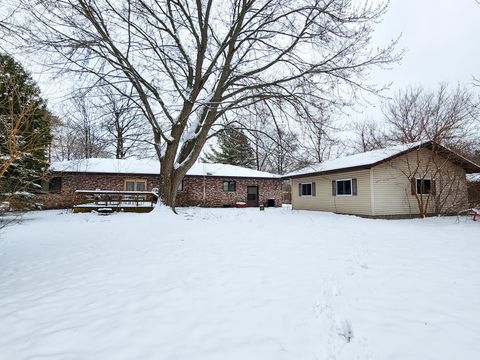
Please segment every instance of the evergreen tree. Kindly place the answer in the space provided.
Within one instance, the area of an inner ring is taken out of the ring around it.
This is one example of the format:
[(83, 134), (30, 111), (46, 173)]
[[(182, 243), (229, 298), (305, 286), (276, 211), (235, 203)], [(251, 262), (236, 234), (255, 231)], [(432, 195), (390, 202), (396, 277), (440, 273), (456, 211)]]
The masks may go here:
[(246, 135), (240, 130), (229, 127), (227, 127), (218, 134), (218, 150), (210, 146), (210, 153), (206, 154), (204, 160), (213, 163), (222, 163), (245, 167), (251, 168), (255, 168), (255, 159), (254, 152)]
[(40, 188), (40, 182), (48, 168), (47, 150), (51, 141), (51, 135), (50, 131), (53, 118), (52, 114), (47, 110), (46, 103), (40, 96), (40, 89), (27, 71), (16, 61), (10, 55), (0, 54), (0, 193), (5, 193), (17, 191), (27, 191)]

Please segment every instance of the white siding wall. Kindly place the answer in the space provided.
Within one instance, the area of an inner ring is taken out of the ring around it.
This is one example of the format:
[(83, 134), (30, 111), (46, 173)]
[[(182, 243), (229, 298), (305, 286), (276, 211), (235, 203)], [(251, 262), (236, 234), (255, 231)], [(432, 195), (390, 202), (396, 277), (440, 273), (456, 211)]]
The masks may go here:
[[(410, 177), (415, 173), (429, 176), (435, 179), (437, 196), (430, 196), (429, 205), (430, 212), (434, 212), (440, 203), (444, 212), (453, 212), (464, 209), (468, 206), (467, 185), (464, 169), (444, 159), (438, 157), (434, 160), (437, 165), (433, 164), (430, 150), (422, 149), (402, 156), (367, 170), (292, 179), (292, 203), (293, 209), (304, 210), (316, 210), (350, 214), (379, 216), (402, 215), (412, 215), (419, 214), (419, 209), (415, 195), (412, 195)], [(358, 186), (358, 196), (332, 196), (332, 180), (348, 179), (356, 177)], [(316, 196), (299, 196), (298, 184), (308, 182), (316, 182)], [(438, 173), (439, 163), (443, 169)]]
[[(435, 160), (437, 164), (441, 164), (443, 170), (438, 174), (438, 165), (433, 164), (431, 156), (431, 151), (426, 149), (421, 149), (418, 153), (415, 151), (390, 161), (377, 166), (371, 169), (372, 175), (372, 184), (374, 197), (373, 206), (373, 215), (402, 215), (419, 214), (419, 209), (415, 195), (411, 195), (411, 187), (409, 175), (413, 175), (418, 164), (420, 164), (417, 173), (422, 174), (436, 178), (437, 195), (445, 210), (455, 211), (465, 207), (467, 200), (467, 190), (464, 169), (444, 159), (439, 158)], [(429, 203), (430, 212), (433, 212), (435, 208), (435, 199), (431, 196)]]
[[(368, 215), (372, 215), (371, 197), (370, 170), (361, 170), (363, 171), (348, 172), (336, 174), (301, 178), (292, 180), (292, 205), (293, 209), (302, 210), (317, 210), (349, 214)], [(348, 179), (357, 178), (357, 196), (332, 196), (332, 180)], [(299, 196), (299, 183), (305, 183), (308, 182), (316, 182), (316, 196)]]

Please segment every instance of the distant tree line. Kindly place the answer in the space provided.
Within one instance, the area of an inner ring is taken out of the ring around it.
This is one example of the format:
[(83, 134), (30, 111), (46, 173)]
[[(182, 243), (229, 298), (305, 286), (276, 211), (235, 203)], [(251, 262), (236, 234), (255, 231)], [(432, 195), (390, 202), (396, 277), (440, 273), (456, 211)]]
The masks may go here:
[(52, 150), (52, 159), (57, 161), (101, 157), (111, 157), (122, 159), (134, 156), (139, 157), (152, 155), (148, 129), (145, 125), (145, 120), (138, 108), (134, 105), (129, 97), (124, 97), (113, 91), (111, 87), (97, 84), (86, 91), (78, 90), (73, 90), (69, 100), (65, 102), (66, 106), (62, 108), (61, 122), (55, 127)]

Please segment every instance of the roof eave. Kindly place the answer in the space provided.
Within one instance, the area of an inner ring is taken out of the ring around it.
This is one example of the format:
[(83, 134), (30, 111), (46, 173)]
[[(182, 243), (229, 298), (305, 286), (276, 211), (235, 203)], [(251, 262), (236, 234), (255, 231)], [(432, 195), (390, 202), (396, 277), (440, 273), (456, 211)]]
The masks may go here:
[(337, 169), (328, 170), (324, 171), (319, 171), (308, 173), (293, 175), (288, 175), (288, 174), (283, 176), (282, 179), (289, 179), (307, 177), (316, 176), (327, 175), (331, 174), (347, 172), (352, 171), (358, 171), (365, 170), (369, 169), (375, 165), (362, 165), (360, 166), (356, 166)]

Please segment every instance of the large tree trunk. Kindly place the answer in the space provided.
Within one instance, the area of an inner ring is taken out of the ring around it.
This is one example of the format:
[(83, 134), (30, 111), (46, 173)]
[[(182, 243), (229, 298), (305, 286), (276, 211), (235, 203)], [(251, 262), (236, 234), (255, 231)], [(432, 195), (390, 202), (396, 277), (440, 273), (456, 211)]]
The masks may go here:
[[(180, 183), (191, 165), (178, 167), (175, 166), (176, 152), (176, 146), (168, 144), (164, 155), (160, 161), (160, 201), (165, 205), (170, 207), (176, 213), (175, 209), (177, 192)], [(196, 162), (196, 157), (192, 160)]]
[(184, 169), (177, 169), (177, 170), (172, 167), (165, 166), (164, 167), (162, 163), (160, 174), (160, 200), (164, 205), (169, 206), (176, 214), (176, 199), (179, 186), (184, 176)]
[(174, 166), (173, 168), (174, 159), (172, 156), (172, 152), (167, 150), (165, 156), (160, 159), (160, 187), (159, 191), (160, 201), (165, 205), (174, 208), (175, 204), (173, 203), (174, 199), (172, 192), (172, 181), (174, 173)]

